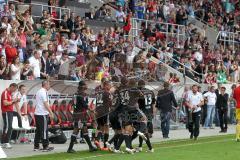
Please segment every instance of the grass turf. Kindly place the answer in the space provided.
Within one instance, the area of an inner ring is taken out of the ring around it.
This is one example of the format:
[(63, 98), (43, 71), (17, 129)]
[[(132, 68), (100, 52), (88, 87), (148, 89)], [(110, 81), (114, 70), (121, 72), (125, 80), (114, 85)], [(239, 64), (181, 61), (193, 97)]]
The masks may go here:
[(192, 140), (183, 140), (169, 141), (158, 143), (153, 144), (155, 151), (154, 153), (145, 153), (146, 148), (144, 148), (144, 152), (138, 153), (133, 154), (135, 155), (123, 154), (115, 154), (108, 152), (98, 151), (94, 153), (90, 153), (87, 151), (81, 151), (74, 154), (63, 153), (43, 155), (29, 157), (19, 158), (14, 158), (17, 160), (86, 160), (84, 159), (91, 160), (160, 160), (201, 160), (205, 159), (216, 160), (227, 160), (238, 159), (239, 152), (240, 148), (240, 143), (235, 142), (233, 139), (234, 135), (227, 135), (223, 136), (210, 137), (202, 138), (196, 141)]

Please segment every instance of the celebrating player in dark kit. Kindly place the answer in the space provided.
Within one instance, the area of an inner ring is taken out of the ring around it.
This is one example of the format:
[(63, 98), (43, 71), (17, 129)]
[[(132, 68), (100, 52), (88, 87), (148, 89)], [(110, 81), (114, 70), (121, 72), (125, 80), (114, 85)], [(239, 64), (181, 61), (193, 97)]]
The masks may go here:
[[(153, 126), (152, 122), (153, 118), (153, 112), (155, 108), (155, 104), (156, 100), (155, 97), (154, 92), (146, 88), (145, 87), (145, 81), (141, 80), (138, 82), (138, 86), (143, 95), (138, 101), (140, 110), (146, 115), (147, 119), (147, 129), (145, 133), (145, 135), (147, 138), (146, 142), (148, 146), (148, 148), (150, 152), (154, 152), (154, 150), (151, 145), (150, 141), (150, 137), (152, 137), (153, 131)], [(143, 141), (142, 137), (139, 137), (139, 147), (137, 149), (138, 151), (142, 151), (142, 145)]]
[(67, 152), (70, 153), (74, 153), (75, 151), (74, 149), (73, 151), (73, 146), (76, 140), (78, 133), (79, 135), (79, 130), (82, 130), (83, 136), (89, 147), (89, 150), (90, 152), (98, 150), (92, 145), (92, 144), (88, 135), (87, 121), (88, 117), (88, 97), (86, 93), (87, 87), (86, 83), (84, 81), (80, 81), (79, 84), (78, 88), (78, 92), (74, 95), (74, 106), (75, 104), (73, 116), (74, 118), (74, 127), (73, 132), (71, 136), (71, 141)]
[[(119, 149), (123, 140), (125, 140), (126, 146), (126, 152), (133, 154), (135, 150), (133, 149), (132, 144), (132, 137), (134, 128), (133, 127), (133, 123), (140, 121), (143, 122), (142, 119), (144, 117), (140, 111), (139, 112), (138, 101), (139, 99), (142, 95), (139, 89), (136, 88), (136, 83), (134, 79), (132, 79), (129, 81), (125, 78), (124, 77), (121, 81), (121, 87), (120, 87), (118, 92), (119, 100), (121, 111), (120, 116), (122, 128), (123, 138), (120, 137), (119, 140), (116, 150), (120, 150)], [(142, 138), (146, 140), (147, 139), (143, 133), (141, 131), (145, 130), (146, 124), (144, 123), (140, 123), (140, 128), (138, 132), (137, 131), (137, 135), (141, 136)]]
[[(103, 84), (103, 88), (97, 92), (96, 101), (96, 115), (98, 128), (97, 136), (95, 142), (96, 146), (102, 150), (108, 150), (106, 142), (108, 141), (109, 135), (109, 125), (108, 118), (110, 110), (112, 106), (112, 96), (110, 92), (111, 87), (111, 83), (108, 81), (104, 81)], [(102, 149), (99, 142), (102, 136), (103, 135), (104, 142), (104, 146)]]

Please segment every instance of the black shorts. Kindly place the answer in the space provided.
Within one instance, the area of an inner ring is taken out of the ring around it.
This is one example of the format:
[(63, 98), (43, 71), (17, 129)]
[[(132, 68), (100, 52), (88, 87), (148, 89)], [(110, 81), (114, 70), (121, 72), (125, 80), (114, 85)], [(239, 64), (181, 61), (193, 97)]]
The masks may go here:
[(145, 115), (143, 111), (139, 109), (135, 109), (137, 110), (132, 110), (128, 112), (130, 120), (132, 123), (137, 123), (141, 122), (142, 118), (146, 116)]
[(103, 126), (108, 125), (108, 115), (101, 117), (97, 119), (97, 122), (98, 126)]
[(113, 113), (109, 115), (109, 121), (113, 130), (120, 130), (121, 129), (121, 125), (119, 121), (118, 113)]
[(73, 127), (75, 128), (82, 129), (85, 125), (86, 127), (86, 123), (84, 123), (80, 121), (74, 121), (73, 123)]

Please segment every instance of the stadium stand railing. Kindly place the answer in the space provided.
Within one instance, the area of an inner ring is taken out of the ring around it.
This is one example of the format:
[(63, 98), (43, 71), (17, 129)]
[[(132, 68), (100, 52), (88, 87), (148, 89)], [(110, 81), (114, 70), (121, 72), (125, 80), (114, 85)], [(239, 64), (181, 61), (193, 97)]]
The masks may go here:
[(235, 33), (235, 32), (219, 31), (217, 36), (216, 39), (217, 40), (221, 43), (223, 43), (224, 50), (226, 49), (226, 45), (232, 45), (234, 51), (236, 49), (234, 48), (238, 45), (240, 45), (239, 36), (240, 38), (240, 32)]
[(185, 39), (186, 38), (185, 31), (186, 30), (184, 25), (181, 25), (170, 23), (159, 22), (150, 20), (146, 20), (142, 19), (132, 18), (131, 20), (132, 22), (131, 35), (133, 39), (136, 37), (137, 37), (141, 34), (138, 34), (142, 31), (143, 27), (142, 29), (143, 26), (145, 30), (149, 25), (153, 26), (159, 25), (161, 28), (162, 29), (158, 31), (166, 35), (166, 39), (168, 40), (168, 37), (171, 36), (176, 36), (177, 38), (177, 44), (179, 47), (179, 43), (181, 39)]

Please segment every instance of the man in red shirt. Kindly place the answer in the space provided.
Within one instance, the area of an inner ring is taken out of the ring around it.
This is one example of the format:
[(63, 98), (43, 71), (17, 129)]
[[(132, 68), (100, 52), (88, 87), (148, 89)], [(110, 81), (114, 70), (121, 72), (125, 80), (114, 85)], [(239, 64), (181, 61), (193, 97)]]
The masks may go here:
[[(13, 114), (14, 108), (13, 109), (14, 104), (18, 102), (18, 99), (12, 99), (12, 93), (13, 93), (18, 89), (18, 85), (16, 83), (12, 83), (1, 95), (1, 106), (3, 121), (4, 124), (3, 127), (2, 142), (1, 140), (2, 146), (2, 147), (8, 149), (12, 148), (10, 144), (9, 143), (11, 137), (12, 129)], [(16, 104), (15, 106), (17, 106)]]

